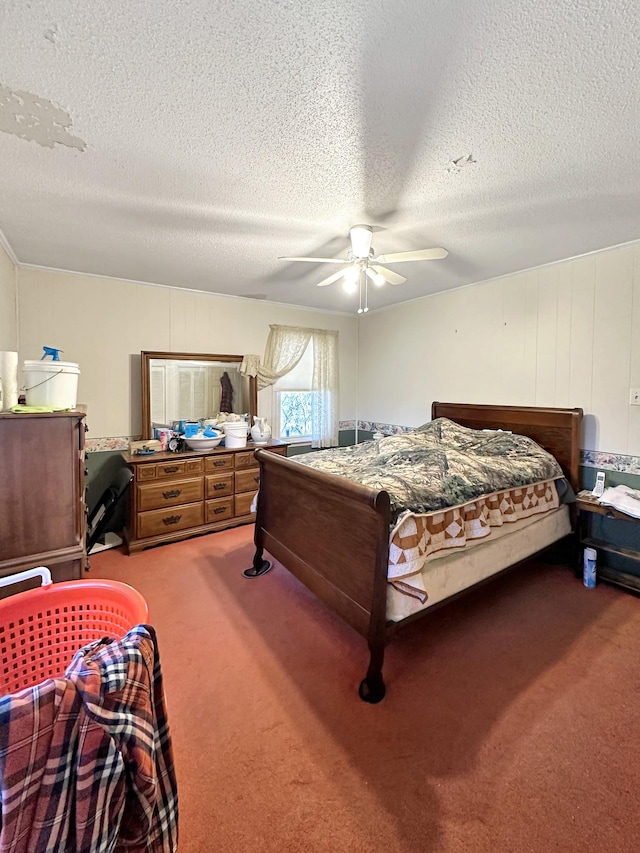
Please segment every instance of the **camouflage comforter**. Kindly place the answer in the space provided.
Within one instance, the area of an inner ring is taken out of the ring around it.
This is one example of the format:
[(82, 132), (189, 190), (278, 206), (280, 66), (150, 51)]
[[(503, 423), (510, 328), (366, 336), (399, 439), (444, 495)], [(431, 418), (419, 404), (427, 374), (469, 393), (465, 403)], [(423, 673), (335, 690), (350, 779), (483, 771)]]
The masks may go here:
[(403, 511), (426, 513), (467, 503), (480, 496), (511, 488), (563, 477), (562, 469), (554, 457), (528, 437), (509, 432), (474, 430), (444, 418), (439, 418), (406, 433), (343, 448), (328, 449), (295, 457), (297, 461), (321, 471), (339, 475), (372, 488), (386, 490), (390, 495), (393, 522)]

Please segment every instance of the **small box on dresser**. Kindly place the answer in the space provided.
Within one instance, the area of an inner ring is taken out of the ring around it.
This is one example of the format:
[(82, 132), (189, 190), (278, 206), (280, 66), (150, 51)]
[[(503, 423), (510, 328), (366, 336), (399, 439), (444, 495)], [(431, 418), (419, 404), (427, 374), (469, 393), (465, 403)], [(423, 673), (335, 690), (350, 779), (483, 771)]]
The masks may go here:
[[(134, 474), (130, 496), (129, 518), (125, 534), (125, 543), (129, 554), (149, 547), (252, 522), (256, 519), (250, 508), (258, 487), (259, 468), (254, 453), (256, 448), (249, 445), (240, 449), (220, 447), (205, 453), (194, 451), (177, 453), (163, 452), (150, 456), (140, 456), (124, 453), (123, 458)], [(264, 448), (286, 456), (287, 444), (271, 440)]]

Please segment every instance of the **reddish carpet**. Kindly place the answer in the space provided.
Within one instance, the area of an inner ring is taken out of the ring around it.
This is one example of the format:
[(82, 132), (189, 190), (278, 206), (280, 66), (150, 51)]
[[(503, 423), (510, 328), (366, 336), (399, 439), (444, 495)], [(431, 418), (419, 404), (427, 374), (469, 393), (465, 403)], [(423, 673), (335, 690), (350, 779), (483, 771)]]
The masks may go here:
[(181, 853), (388, 851), (503, 853), (566, 851), (633, 851), (638, 850), (640, 769), (639, 697), (640, 671), (640, 601), (631, 595), (606, 585), (587, 591), (567, 568), (530, 564), (401, 630), (388, 648), (385, 665), (387, 699), (374, 707), (359, 701), (356, 688), (367, 667), (366, 643), (335, 618), (280, 566), (258, 580), (244, 580), (240, 570), (252, 563), (252, 527), (243, 527), (128, 556), (113, 550), (92, 556), (90, 577), (111, 577), (129, 582), (146, 595), (158, 633), (176, 758), (181, 809)]

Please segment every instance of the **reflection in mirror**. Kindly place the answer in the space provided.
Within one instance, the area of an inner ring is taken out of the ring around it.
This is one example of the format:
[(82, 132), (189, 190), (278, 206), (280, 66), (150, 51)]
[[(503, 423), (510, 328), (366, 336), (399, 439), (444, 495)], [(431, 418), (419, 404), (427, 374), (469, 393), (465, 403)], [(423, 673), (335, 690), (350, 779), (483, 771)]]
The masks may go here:
[(171, 425), (173, 421), (213, 419), (221, 412), (249, 415), (249, 422), (256, 413), (256, 387), (254, 378), (242, 376), (239, 371), (243, 356), (156, 352), (142, 352), (142, 389), (143, 439), (151, 438), (153, 426)]

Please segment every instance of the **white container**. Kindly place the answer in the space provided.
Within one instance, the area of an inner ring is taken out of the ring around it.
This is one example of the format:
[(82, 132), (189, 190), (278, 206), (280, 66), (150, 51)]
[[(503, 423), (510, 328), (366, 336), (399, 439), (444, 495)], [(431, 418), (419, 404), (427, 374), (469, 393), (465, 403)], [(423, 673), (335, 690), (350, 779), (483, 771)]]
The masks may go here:
[(596, 569), (597, 553), (595, 549), (591, 548), (585, 548), (583, 555), (583, 583), (587, 588), (592, 589), (596, 587)]
[(206, 452), (214, 448), (219, 445), (223, 438), (222, 434), (215, 437), (208, 437), (201, 435), (186, 437), (183, 439), (190, 449), (202, 452)]
[(80, 371), (78, 364), (74, 363), (59, 361), (25, 360), (23, 367), (23, 372), (26, 402), (26, 406), (38, 406), (56, 409), (75, 409), (77, 402), (77, 388)]
[(248, 424), (244, 421), (239, 422), (224, 422), (221, 426), (225, 433), (225, 447), (230, 448), (241, 448), (247, 446)]
[(254, 426), (251, 427), (250, 434), (255, 445), (266, 445), (271, 437), (271, 428), (268, 424), (266, 418), (260, 418), (254, 415)]

